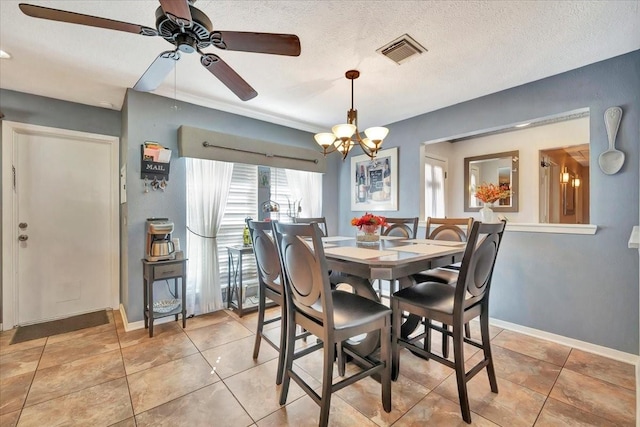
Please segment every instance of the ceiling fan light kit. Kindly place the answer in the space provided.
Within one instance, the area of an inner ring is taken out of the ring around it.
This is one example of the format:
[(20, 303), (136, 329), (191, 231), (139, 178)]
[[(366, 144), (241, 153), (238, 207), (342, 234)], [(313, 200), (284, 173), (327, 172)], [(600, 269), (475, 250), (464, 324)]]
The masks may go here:
[(156, 89), (166, 77), (180, 58), (180, 52), (188, 54), (198, 52), (201, 56), (201, 64), (244, 102), (253, 98), (258, 94), (251, 86), (217, 55), (201, 51), (210, 46), (224, 50), (250, 52), (290, 56), (299, 56), (301, 51), (299, 38), (295, 35), (289, 34), (225, 31), (212, 31), (213, 26), (207, 15), (190, 4), (188, 0), (159, 0), (160, 6), (156, 11), (156, 29), (140, 25), (123, 22), (110, 19), (22, 3), (18, 5), (22, 12), (31, 17), (132, 33), (147, 36), (160, 36), (173, 45), (175, 50), (162, 52), (152, 63), (134, 86), (135, 91), (151, 91)]
[(384, 127), (374, 127), (368, 128), (364, 131), (366, 138), (361, 138), (357, 125), (357, 110), (353, 108), (354, 100), (354, 80), (358, 78), (360, 74), (358, 70), (350, 70), (345, 73), (345, 77), (351, 81), (351, 108), (347, 113), (347, 123), (332, 126), (331, 133), (326, 132), (315, 134), (314, 139), (322, 148), (324, 156), (336, 151), (342, 154), (344, 161), (350, 151), (357, 142), (366, 155), (373, 159), (382, 146), (383, 140), (388, 134), (389, 130)]

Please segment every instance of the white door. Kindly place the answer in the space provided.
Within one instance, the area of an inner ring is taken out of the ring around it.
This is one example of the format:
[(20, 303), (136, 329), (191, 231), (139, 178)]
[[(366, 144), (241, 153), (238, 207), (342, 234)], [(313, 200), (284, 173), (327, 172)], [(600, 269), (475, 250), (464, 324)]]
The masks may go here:
[[(13, 307), (3, 311), (6, 317), (14, 307), (13, 324), (28, 324), (92, 311), (117, 306), (119, 245), (118, 240), (118, 138), (16, 124), (11, 128), (12, 156), (12, 174), (15, 166), (15, 185), (12, 199), (12, 221), (3, 223), (3, 236), (13, 241), (12, 259), (3, 262), (11, 262), (12, 277), (7, 287), (14, 288), (2, 294), (7, 297), (13, 296)], [(3, 178), (3, 193), (7, 184)], [(12, 320), (7, 317), (4, 327)]]

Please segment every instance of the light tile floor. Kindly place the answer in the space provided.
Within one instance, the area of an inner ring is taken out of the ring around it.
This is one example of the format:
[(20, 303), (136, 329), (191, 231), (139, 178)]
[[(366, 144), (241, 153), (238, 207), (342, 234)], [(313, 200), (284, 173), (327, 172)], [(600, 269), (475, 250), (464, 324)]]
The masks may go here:
[[(238, 318), (233, 312), (223, 311), (188, 319), (185, 331), (175, 322), (157, 325), (152, 339), (144, 329), (125, 333), (119, 311), (109, 312), (110, 324), (9, 346), (14, 331), (0, 333), (0, 426), (197, 426), (316, 426), (318, 421), (319, 407), (292, 382), (286, 407), (278, 406), (279, 387), (275, 385), (277, 352), (264, 342), (257, 360), (252, 359), (256, 314)], [(492, 327), (491, 334), (499, 388), (499, 394), (491, 394), (486, 374), (482, 372), (469, 382), (469, 392), (474, 426), (635, 426), (635, 379), (633, 366), (546, 341)], [(402, 349), (400, 379), (392, 385), (392, 413), (382, 411), (379, 383), (367, 378), (336, 393), (332, 400), (330, 425), (337, 426), (462, 426), (455, 377), (452, 370), (436, 362), (423, 360)], [(300, 359), (296, 369), (315, 386), (320, 386), (322, 356), (317, 352)], [(474, 347), (465, 346), (468, 363), (477, 362), (481, 356)], [(269, 331), (275, 338), (280, 333), (276, 323)], [(478, 323), (472, 323), (473, 337), (479, 334)], [(440, 346), (434, 334), (434, 350)]]

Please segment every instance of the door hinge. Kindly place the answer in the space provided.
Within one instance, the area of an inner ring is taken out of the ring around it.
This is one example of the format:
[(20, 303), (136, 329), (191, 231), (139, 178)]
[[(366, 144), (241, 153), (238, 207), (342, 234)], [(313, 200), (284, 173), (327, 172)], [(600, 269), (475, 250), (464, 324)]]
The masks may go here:
[(444, 178), (447, 179), (448, 178), (448, 174), (446, 171), (444, 174)]
[(12, 165), (13, 184), (13, 189), (15, 192), (16, 188), (16, 170), (15, 166)]

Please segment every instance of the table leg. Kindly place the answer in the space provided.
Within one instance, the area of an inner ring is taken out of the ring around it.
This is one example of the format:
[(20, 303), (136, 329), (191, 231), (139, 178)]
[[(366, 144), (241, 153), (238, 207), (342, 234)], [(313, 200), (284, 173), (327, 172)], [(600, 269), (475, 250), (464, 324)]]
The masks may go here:
[(144, 323), (145, 329), (148, 329), (148, 321), (149, 321), (148, 317), (150, 313), (147, 311), (149, 303), (148, 298), (148, 280), (143, 278), (143, 309)]
[(183, 329), (186, 328), (186, 319), (187, 315), (186, 306), (186, 274), (185, 272), (181, 279), (182, 283), (182, 302), (183, 306), (182, 313), (183, 325)]
[(231, 300), (232, 296), (231, 287), (231, 274), (232, 256), (230, 252), (228, 250), (228, 276), (227, 297), (227, 309), (231, 308)]
[[(401, 327), (400, 335), (402, 338), (406, 338), (410, 335), (419, 327), (421, 319), (420, 317), (413, 314), (409, 314), (406, 318), (402, 316), (403, 321)], [(417, 283), (413, 277), (409, 276), (410, 277), (404, 277), (397, 280), (398, 286), (399, 284), (399, 289), (403, 289), (407, 287), (413, 286)], [(393, 295), (393, 292), (390, 294)]]
[[(178, 296), (178, 277), (174, 278), (174, 295), (176, 295), (176, 300)], [(175, 316), (175, 321), (178, 321), (178, 313), (176, 313)], [(181, 304), (182, 308), (184, 305), (182, 302)]]
[(148, 281), (147, 280), (148, 286), (148, 293), (149, 299), (148, 303), (149, 323), (149, 337), (153, 337), (153, 325), (154, 321), (153, 306), (153, 283), (154, 285), (153, 277), (150, 277)]
[(242, 308), (244, 298), (244, 294), (242, 276), (242, 254), (239, 254), (238, 258), (237, 269), (235, 273), (236, 278), (238, 281), (237, 285), (236, 290), (238, 301), (238, 313), (239, 317), (243, 317), (243, 306)]

